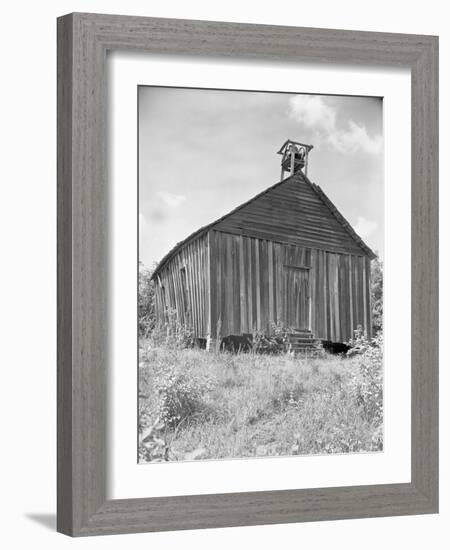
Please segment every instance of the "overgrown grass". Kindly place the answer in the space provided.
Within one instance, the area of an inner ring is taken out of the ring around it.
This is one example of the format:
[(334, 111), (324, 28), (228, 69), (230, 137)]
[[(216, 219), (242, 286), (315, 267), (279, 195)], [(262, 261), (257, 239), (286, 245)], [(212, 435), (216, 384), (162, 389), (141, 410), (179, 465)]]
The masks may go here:
[(375, 451), (382, 450), (381, 354), (373, 358), (373, 347), (368, 346), (371, 357), (364, 351), (349, 357), (326, 356), (312, 358), (292, 355), (288, 353), (274, 356), (251, 353), (213, 353), (198, 349), (187, 349), (147, 339), (140, 342), (140, 441), (139, 455), (142, 462), (170, 460), (186, 460)]

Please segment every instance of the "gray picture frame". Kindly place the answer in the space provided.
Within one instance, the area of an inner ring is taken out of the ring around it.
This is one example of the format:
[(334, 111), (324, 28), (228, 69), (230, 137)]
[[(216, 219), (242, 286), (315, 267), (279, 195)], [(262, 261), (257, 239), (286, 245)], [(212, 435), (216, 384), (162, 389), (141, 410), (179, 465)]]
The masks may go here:
[[(74, 536), (267, 524), (430, 513), (438, 512), (438, 37), (428, 36), (122, 16), (75, 13), (58, 18), (58, 390), (57, 531)], [(412, 94), (412, 242), (404, 245), (412, 247), (412, 302), (411, 483), (116, 500), (107, 500), (106, 452), (108, 336), (108, 189), (106, 147), (106, 52), (115, 49), (162, 54), (223, 57), (283, 61), (305, 61), (332, 64), (352, 64), (401, 66), (411, 68)]]

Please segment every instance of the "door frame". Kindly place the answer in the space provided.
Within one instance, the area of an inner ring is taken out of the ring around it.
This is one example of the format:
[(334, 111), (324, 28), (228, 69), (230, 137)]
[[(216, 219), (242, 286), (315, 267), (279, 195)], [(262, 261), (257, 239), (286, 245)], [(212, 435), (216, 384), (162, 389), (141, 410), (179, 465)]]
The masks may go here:
[[(312, 313), (311, 290), (311, 272), (312, 268), (310, 266), (289, 264), (283, 262), (283, 279), (284, 291), (286, 294), (286, 300), (287, 298), (287, 291), (285, 286), (286, 280), (287, 269), (293, 269), (299, 271), (308, 271), (308, 285), (307, 306), (308, 316), (306, 326), (307, 324), (306, 330), (312, 331)], [(287, 321), (287, 311), (285, 311), (286, 323)]]

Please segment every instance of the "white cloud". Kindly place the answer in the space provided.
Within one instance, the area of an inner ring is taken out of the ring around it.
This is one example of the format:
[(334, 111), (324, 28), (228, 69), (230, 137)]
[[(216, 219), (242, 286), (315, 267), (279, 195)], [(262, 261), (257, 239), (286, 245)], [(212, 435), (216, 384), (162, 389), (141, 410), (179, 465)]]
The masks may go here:
[(380, 134), (372, 138), (368, 135), (365, 127), (359, 125), (352, 120), (349, 120), (349, 130), (344, 130), (336, 131), (331, 135), (329, 137), (329, 141), (339, 152), (346, 153), (354, 153), (360, 150), (370, 154), (377, 154), (381, 151), (382, 145), (382, 138)]
[(337, 114), (336, 109), (330, 102), (319, 96), (298, 95), (290, 99), (290, 113), (293, 118), (304, 125), (326, 141), (334, 148), (338, 151), (344, 154), (351, 154), (361, 151), (370, 154), (377, 154), (381, 152), (382, 148), (382, 135), (369, 136), (365, 127), (361, 126), (350, 119), (348, 123), (348, 128), (337, 128), (336, 119)]
[(377, 222), (367, 219), (362, 216), (358, 216), (358, 218), (354, 228), (355, 231), (361, 238), (366, 239), (372, 235), (378, 226)]
[(294, 118), (308, 127), (316, 131), (321, 131), (329, 133), (335, 131), (336, 121), (336, 111), (319, 96), (298, 95), (290, 99), (291, 114)]
[(174, 194), (163, 191), (158, 191), (157, 194), (161, 199), (165, 206), (169, 207), (170, 208), (176, 208), (182, 204), (186, 199), (186, 197), (187, 196)]

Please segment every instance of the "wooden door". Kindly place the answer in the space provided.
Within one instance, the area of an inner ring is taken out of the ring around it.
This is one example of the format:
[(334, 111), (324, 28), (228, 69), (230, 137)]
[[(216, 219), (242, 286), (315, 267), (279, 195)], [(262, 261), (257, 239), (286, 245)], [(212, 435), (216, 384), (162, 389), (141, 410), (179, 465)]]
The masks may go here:
[(309, 269), (301, 267), (285, 266), (284, 271), (285, 322), (289, 328), (301, 330), (310, 330), (310, 303), (309, 280)]

